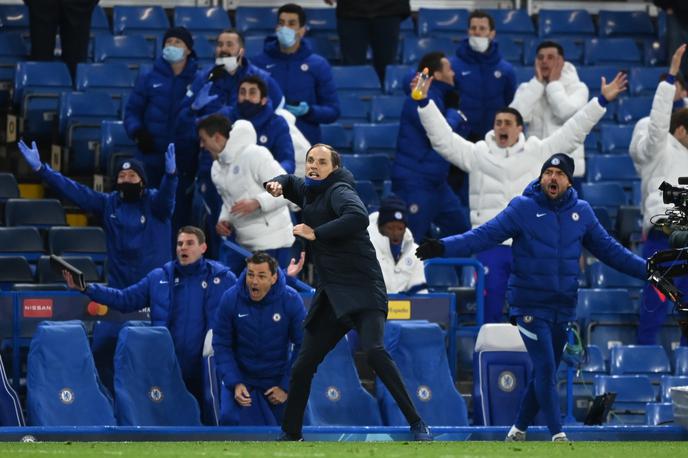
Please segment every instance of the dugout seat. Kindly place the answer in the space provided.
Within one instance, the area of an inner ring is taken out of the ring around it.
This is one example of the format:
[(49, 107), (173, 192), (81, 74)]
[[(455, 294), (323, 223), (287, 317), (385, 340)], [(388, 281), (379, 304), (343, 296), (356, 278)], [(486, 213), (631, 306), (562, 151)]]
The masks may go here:
[(660, 402), (671, 402), (671, 389), (675, 387), (684, 386), (688, 386), (688, 375), (681, 376), (663, 375), (660, 378)]
[(645, 422), (646, 425), (655, 426), (666, 425), (674, 422), (672, 403), (670, 402), (654, 403), (646, 403)]
[[(642, 95), (652, 97), (656, 90), (661, 75), (667, 72), (667, 69), (662, 67), (633, 67), (630, 72), (629, 79), (629, 87), (630, 93), (634, 96), (638, 96)], [(647, 114), (649, 116), (649, 110)]]
[(674, 350), (673, 364), (674, 370), (674, 375), (684, 375), (688, 376), (688, 347), (679, 347)]
[(651, 382), (659, 382), (660, 376), (671, 374), (671, 368), (669, 360), (662, 345), (630, 345), (628, 346), (617, 346), (611, 349), (610, 358), (610, 375), (622, 375), (631, 374), (646, 375)]
[[(175, 6), (173, 20), (175, 26), (183, 26), (193, 35), (202, 37), (207, 41), (215, 41), (220, 32), (231, 28), (231, 24), (227, 12), (223, 8), (215, 7)], [(196, 42), (193, 43), (195, 48)]]
[[(370, 122), (377, 123), (399, 122), (403, 106), (405, 101), (405, 97), (400, 95), (395, 96), (374, 96), (371, 103), (370, 116)], [(393, 138), (396, 142), (396, 137)]]
[(359, 96), (374, 95), (381, 94), (380, 82), (376, 72), (371, 65), (359, 65), (355, 66), (332, 66), (332, 76), (339, 95), (350, 94)]
[(353, 127), (353, 150), (354, 154), (384, 154), (390, 157), (394, 157), (397, 147), (397, 140), (399, 129), (399, 123), (371, 124), (356, 123)]
[(14, 284), (19, 283), (34, 283), (34, 275), (28, 262), (23, 256), (3, 256), (0, 260), (0, 291), (12, 289)]
[(412, 71), (412, 66), (408, 65), (388, 65), (385, 72), (384, 91), (386, 94), (393, 95), (404, 95), (407, 91), (403, 84), (407, 76)]
[(431, 36), (436, 37), (445, 37), (449, 38), (462, 36), (468, 28), (468, 23), (469, 11), (465, 9), (443, 9), (419, 8), (418, 13), (418, 37), (425, 37)]
[[(620, 98), (618, 102), (618, 106), (616, 114), (616, 118), (619, 123), (633, 125), (640, 119), (649, 115), (651, 109), (653, 96), (648, 95), (647, 96), (627, 97)], [(628, 145), (625, 146), (627, 152)]]
[(45, 252), (42, 236), (37, 229), (33, 227), (0, 227), (0, 257), (11, 256), (19, 256), (24, 257), (29, 263), (35, 263)]
[(618, 11), (600, 10), (598, 17), (598, 35), (601, 37), (629, 37), (634, 39), (645, 38), (652, 38), (656, 36), (651, 19), (648, 13), (644, 11)]
[(555, 10), (541, 9), (538, 13), (538, 37), (554, 39), (564, 36), (568, 37), (585, 38), (595, 36), (595, 28), (592, 17), (588, 11), (582, 9), (578, 10)]
[(259, 36), (264, 37), (264, 36), (274, 34), (277, 21), (276, 8), (268, 7), (260, 7), (238, 6), (235, 11), (235, 16), (234, 20), (235, 26), (245, 37)]
[(102, 228), (98, 227), (71, 227), (55, 227), (51, 228), (48, 234), (49, 249), (52, 254), (63, 256), (71, 256), (75, 255), (84, 256), (88, 256), (96, 262), (102, 264), (106, 256), (106, 237)]
[(347, 154), (352, 152), (352, 133), (351, 129), (346, 129), (341, 123), (333, 123), (331, 124), (325, 124), (321, 125), (322, 142), (332, 146), (341, 154)]

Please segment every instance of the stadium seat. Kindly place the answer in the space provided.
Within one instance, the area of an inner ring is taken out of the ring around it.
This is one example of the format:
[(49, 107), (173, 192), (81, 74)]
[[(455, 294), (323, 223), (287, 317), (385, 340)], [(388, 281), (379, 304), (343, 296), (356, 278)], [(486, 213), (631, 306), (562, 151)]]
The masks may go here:
[[(437, 323), (387, 321), (385, 333), (385, 346), (398, 366), (416, 408), (426, 423), (430, 425), (467, 426), (468, 422), (466, 406), (462, 397), (455, 388), (449, 368), (445, 347), (443, 332)], [(408, 424), (384, 384), (378, 380), (376, 384), (377, 397), (379, 401), (383, 419), (386, 425), (397, 426)]]
[(59, 97), (61, 92), (72, 89), (72, 80), (66, 65), (62, 62), (18, 62), (16, 69), (14, 83), (14, 105), (20, 114), (21, 119), (19, 131), (29, 138), (38, 136), (45, 137), (52, 133), (52, 123), (58, 108)]
[(425, 270), (426, 282), (431, 293), (432, 292), (445, 292), (450, 288), (455, 288), (460, 286), (459, 280), (455, 266), (441, 265), (425, 265), (424, 270)]
[(19, 191), (17, 182), (14, 174), (10, 173), (0, 173), (0, 201), (4, 201), (8, 199), (15, 198), (19, 198)]
[(262, 53), (264, 48), (265, 36), (261, 35), (256, 36), (250, 36), (244, 37), (245, 51), (245, 55), (249, 57), (249, 59)]
[(599, 154), (599, 132), (594, 130), (586, 136), (584, 144), (586, 157), (589, 155)]
[(496, 40), (499, 46), (499, 50), (501, 53), (504, 59), (516, 65), (522, 64), (523, 59), (523, 45), (521, 41), (517, 41), (513, 38), (509, 36), (504, 36), (500, 34), (499, 38)]
[(636, 337), (636, 325), (638, 317), (638, 311), (637, 304), (631, 301), (628, 291), (620, 288), (610, 289), (587, 289), (581, 288), (578, 292), (578, 300), (576, 312), (577, 320), (584, 330), (583, 334), (588, 345), (598, 345), (603, 354), (606, 361), (609, 357), (611, 347), (618, 345), (629, 345), (635, 343)]
[(595, 35), (595, 29), (592, 18), (589, 12), (585, 10), (555, 10), (541, 9), (538, 13), (538, 36), (542, 38), (552, 38), (564, 36), (571, 37), (590, 37)]
[(28, 48), (19, 32), (4, 32), (0, 34), (0, 105), (5, 106), (9, 104), (10, 100), (10, 92), (14, 79), (17, 62), (28, 60), (29, 56)]
[(674, 370), (674, 375), (683, 376), (688, 376), (688, 347), (679, 347), (674, 350), (673, 364)]
[(199, 67), (204, 67), (210, 65), (214, 65), (215, 61), (215, 41), (211, 41), (199, 35), (193, 36), (194, 40), (194, 51), (196, 54)]
[(99, 154), (101, 171), (105, 172), (107, 176), (112, 176), (116, 166), (122, 159), (133, 157), (137, 149), (136, 143), (127, 135), (122, 121), (114, 121), (106, 120), (101, 122), (101, 133), (99, 145)]
[(357, 193), (366, 207), (369, 213), (371, 213), (379, 210), (380, 202), (379, 195), (375, 188), (374, 184), (368, 180), (358, 180), (355, 184)]
[(585, 350), (586, 356), (585, 361), (581, 368), (581, 373), (585, 379), (592, 380), (594, 375), (603, 374), (607, 372), (604, 356), (598, 345), (586, 345)]
[[(206, 42), (210, 41), (215, 42), (217, 36), (220, 32), (231, 28), (231, 24), (227, 12), (223, 8), (217, 7), (209, 7), (177, 6), (174, 9), (173, 21), (175, 26), (182, 26), (186, 28), (193, 34), (204, 38)], [(197, 44), (195, 40), (194, 49)]]
[(333, 66), (332, 69), (333, 80), (339, 94), (351, 94), (360, 96), (381, 94), (379, 78), (373, 67), (369, 65), (359, 65), (357, 66)]
[(599, 95), (601, 83), (601, 77), (604, 76), (607, 82), (612, 81), (618, 72), (618, 68), (614, 66), (602, 65), (595, 65), (593, 66), (581, 67), (577, 68), (580, 81), (586, 84), (589, 90), (591, 97)]
[(649, 96), (653, 96), (659, 83), (660, 76), (668, 71), (666, 68), (654, 67), (634, 67), (630, 70), (629, 81), (629, 88), (632, 95), (635, 96), (644, 95)]
[(356, 154), (367, 154), (376, 153), (385, 154), (392, 159), (396, 151), (399, 127), (399, 123), (387, 123), (385, 124), (354, 124), (353, 129), (353, 152)]
[(627, 154), (633, 131), (633, 125), (611, 125), (603, 124), (600, 128), (600, 138), (601, 154)]
[(54, 227), (49, 230), (48, 237), (49, 247), (50, 253), (62, 256), (71, 256), (75, 255), (84, 256), (88, 256), (96, 262), (102, 263), (105, 259), (106, 255), (106, 237), (102, 228), (98, 227)]
[(9, 290), (13, 288), (14, 284), (19, 283), (34, 283), (34, 277), (30, 266), (27, 260), (22, 256), (2, 256), (0, 264), (0, 290)]
[(44, 322), (38, 326), (31, 341), (27, 366), (27, 409), (29, 424), (36, 426), (84, 426), (107, 425), (114, 426), (116, 423), (111, 402), (99, 381), (85, 330), (83, 324)]
[(614, 155), (597, 155), (586, 158), (586, 165), (588, 181), (596, 182), (601, 181), (637, 181), (639, 178), (635, 169), (631, 158), (627, 155)]
[(669, 375), (671, 371), (670, 363), (662, 345), (635, 345), (623, 346), (612, 347), (610, 354), (610, 375), (622, 375), (637, 374), (646, 375), (652, 381), (659, 382), (659, 377), (663, 375)]
[(652, 104), (653, 97), (648, 95), (647, 96), (625, 97), (619, 99), (616, 116), (617, 121), (622, 124), (630, 124), (634, 126), (638, 120), (644, 117), (649, 116)]
[(586, 268), (589, 283), (592, 288), (616, 288), (639, 289), (644, 287), (645, 283), (644, 281), (627, 275), (616, 270), (600, 262), (594, 262)]
[(325, 358), (319, 366), (312, 382), (308, 405), (308, 412), (311, 426), (383, 426), (379, 408), (376, 401), (361, 385), (346, 335)]
[(343, 154), (351, 153), (352, 149), (352, 131), (343, 127), (341, 123), (334, 123), (332, 124), (325, 124), (321, 125), (321, 130), (322, 142), (333, 147), (339, 152)]
[(337, 123), (347, 128), (352, 128), (355, 123), (367, 123), (370, 115), (371, 100), (362, 97), (358, 95), (349, 93), (350, 94), (345, 94), (339, 95), (340, 109), (340, 116)]
[(595, 65), (599, 64), (630, 67), (636, 65), (641, 65), (643, 61), (641, 50), (633, 39), (627, 38), (593, 38), (585, 41), (584, 48), (584, 63), (587, 65)]
[(514, 69), (516, 77), (516, 83), (519, 84), (530, 81), (534, 76), (534, 70), (532, 65), (528, 66), (514, 66)]
[(316, 35), (314, 36), (307, 36), (303, 39), (308, 42), (313, 52), (325, 58), (332, 64), (340, 63), (341, 59), (339, 46), (334, 43), (325, 36)]
[(0, 356), (0, 427), (20, 427), (25, 426), (25, 422), (19, 398), (8, 379), (2, 358)]
[(149, 47), (144, 37), (139, 35), (116, 36), (100, 35), (95, 37), (94, 46), (94, 60), (97, 62), (121, 62), (126, 64), (132, 72), (133, 75), (137, 75), (140, 67), (145, 64), (152, 65), (155, 54)]
[(463, 38), (468, 28), (468, 21), (469, 11), (465, 9), (443, 9), (419, 8), (418, 13), (418, 37), (426, 37), (430, 36), (437, 37)]
[(535, 30), (532, 18), (525, 9), (486, 9), (485, 11), (492, 16), (495, 22), (495, 30), (497, 30), (500, 38), (507, 36), (513, 37), (521, 39), (528, 37), (535, 36)]
[(318, 36), (334, 40), (338, 40), (337, 27), (336, 8), (308, 8), (305, 10), (306, 16), (306, 23), (309, 36)]
[(115, 374), (114, 380), (115, 396), (115, 409), (118, 425), (123, 426), (200, 426), (200, 412), (197, 401), (186, 389), (176, 357), (172, 339), (166, 327), (154, 326), (152, 327), (124, 327), (120, 332), (114, 360)]
[(22, 256), (28, 261), (34, 263), (45, 253), (43, 238), (37, 229), (33, 227), (0, 227), (0, 257), (8, 256)]
[(133, 35), (146, 36), (146, 39), (152, 38), (156, 38), (170, 28), (170, 24), (165, 11), (162, 6), (129, 6), (115, 5), (113, 8), (113, 33), (116, 35)]
[[(83, 273), (85, 281), (89, 283), (102, 282), (102, 276), (99, 272), (95, 263), (89, 256), (64, 256), (63, 259), (72, 265)], [(64, 280), (61, 274), (54, 271), (51, 265), (49, 256), (41, 256), (38, 260), (36, 270), (36, 276), (39, 283), (63, 283)]]
[(399, 122), (403, 105), (405, 101), (406, 97), (399, 95), (395, 96), (374, 96), (371, 103), (370, 114), (370, 122), (374, 123), (393, 122)]
[(108, 20), (107, 16), (103, 7), (97, 4), (93, 9), (91, 17), (91, 35), (93, 36), (104, 33), (111, 34), (111, 29)]
[(644, 11), (616, 11), (600, 10), (598, 17), (598, 35), (601, 37), (628, 37), (636, 39), (643, 38), (651, 38), (656, 36), (651, 19), (648, 13)]
[(110, 95), (118, 108), (126, 102), (135, 82), (134, 76), (125, 63), (121, 62), (112, 62), (108, 63), (81, 63), (77, 65), (76, 78), (76, 90), (79, 91), (91, 92), (95, 91), (104, 92)]
[[(404, 38), (402, 45), (402, 63), (408, 65), (416, 66), (422, 57), (429, 52), (441, 51), (448, 55), (454, 54), (456, 46), (449, 38), (441, 37), (418, 38), (413, 36), (408, 36)], [(465, 34), (464, 30), (461, 34)]]
[(387, 156), (383, 154), (353, 154), (351, 155), (341, 155), (342, 163), (354, 176), (355, 180), (369, 180), (376, 184), (390, 178), (390, 162)]
[(672, 402), (653, 403), (646, 403), (645, 422), (646, 425), (655, 426), (666, 425), (674, 422), (674, 419), (672, 407)]
[(45, 228), (53, 226), (65, 226), (66, 222), (64, 210), (58, 200), (54, 199), (8, 199), (5, 208), (5, 222), (7, 226), (34, 226), (40, 228)]
[[(583, 44), (575, 39), (563, 37), (557, 37), (554, 41), (561, 45), (564, 51), (564, 56), (565, 60), (574, 64), (577, 65), (581, 64), (583, 60)], [(535, 60), (536, 51), (539, 44), (545, 40), (541, 38), (535, 39), (528, 39), (524, 41), (523, 62), (526, 65), (533, 65)]]
[(29, 14), (28, 7), (22, 4), (4, 4), (0, 6), (0, 24), (2, 25), (2, 29), (8, 31), (17, 31), (28, 36), (29, 28)]
[(653, 39), (643, 41), (643, 61), (645, 66), (663, 66), (667, 63), (668, 57), (668, 52), (665, 41)]
[(407, 76), (411, 71), (412, 67), (409, 65), (387, 65), (385, 74), (384, 89), (384, 93), (391, 95), (404, 95), (407, 91), (403, 84)]
[(608, 392), (616, 392), (616, 398), (612, 410), (622, 412), (628, 410), (634, 412), (642, 412), (644, 416), (645, 404), (649, 402), (655, 402), (655, 393), (649, 380), (646, 376), (638, 375), (599, 375), (594, 378), (594, 395), (598, 396)]
[[(660, 384), (661, 388), (660, 393), (660, 401), (670, 403), (672, 399), (671, 398), (671, 388), (681, 386), (688, 386), (688, 375), (680, 376), (662, 375), (660, 378)], [(688, 348), (687, 346), (682, 348)]]
[(276, 14), (277, 8), (265, 7), (256, 7), (238, 6), (235, 11), (235, 26), (245, 37), (254, 36), (264, 36), (274, 34), (278, 18)]
[[(623, 205), (618, 208), (616, 215), (615, 236), (623, 244), (627, 246), (631, 243), (641, 240), (642, 228), (642, 216), (640, 208), (637, 206), (629, 206)], [(634, 204), (638, 204), (640, 202), (634, 202)]]
[(627, 198), (622, 186), (617, 183), (581, 183), (581, 197), (594, 207), (600, 206), (605, 207), (609, 210), (613, 210), (614, 217), (619, 206), (627, 204)]

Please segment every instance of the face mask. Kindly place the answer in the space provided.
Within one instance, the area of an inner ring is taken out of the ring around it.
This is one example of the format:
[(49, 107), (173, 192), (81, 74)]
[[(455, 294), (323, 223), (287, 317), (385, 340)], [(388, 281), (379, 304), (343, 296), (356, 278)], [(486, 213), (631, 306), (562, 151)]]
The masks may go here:
[(143, 192), (143, 182), (135, 183), (124, 182), (122, 183), (117, 183), (116, 188), (124, 202), (129, 203), (138, 201), (141, 197)]
[(263, 109), (263, 105), (259, 103), (253, 103), (249, 101), (245, 101), (237, 103), (237, 107), (240, 115), (245, 119), (249, 119), (253, 117), (259, 113)]
[(277, 38), (281, 46), (285, 48), (289, 48), (293, 46), (296, 42), (296, 33), (293, 29), (283, 26), (278, 29), (276, 33)]
[(233, 74), (239, 66), (239, 62), (237, 57), (232, 56), (230, 57), (219, 57), (215, 59), (215, 64), (219, 66), (221, 65), (225, 67), (224, 68), (228, 73)]
[(480, 53), (484, 53), (489, 47), (490, 42), (489, 38), (485, 37), (469, 36), (469, 46), (475, 51)]
[(184, 58), (184, 49), (178, 47), (172, 46), (165, 46), (162, 52), (162, 56), (164, 60), (170, 63), (176, 63), (182, 61)]

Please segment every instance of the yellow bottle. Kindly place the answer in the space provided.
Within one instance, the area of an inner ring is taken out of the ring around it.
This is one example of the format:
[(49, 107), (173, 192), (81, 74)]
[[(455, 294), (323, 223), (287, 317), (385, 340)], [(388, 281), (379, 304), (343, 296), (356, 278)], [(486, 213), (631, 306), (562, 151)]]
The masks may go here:
[(412, 99), (417, 100), (417, 101), (423, 99), (423, 90), (428, 81), (429, 75), (429, 71), (427, 67), (422, 70), (423, 71), (418, 73), (418, 79), (415, 88), (412, 90), (411, 95)]

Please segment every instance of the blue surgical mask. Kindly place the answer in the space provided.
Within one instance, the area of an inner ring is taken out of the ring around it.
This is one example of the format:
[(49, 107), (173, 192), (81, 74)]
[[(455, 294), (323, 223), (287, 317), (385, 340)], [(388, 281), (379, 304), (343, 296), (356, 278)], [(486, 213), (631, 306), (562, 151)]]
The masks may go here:
[(162, 56), (164, 60), (170, 63), (176, 63), (182, 61), (184, 58), (184, 49), (178, 47), (172, 46), (165, 46), (162, 52)]
[(240, 115), (243, 119), (248, 119), (252, 118), (256, 115), (263, 109), (263, 105), (259, 103), (254, 103), (245, 100), (245, 101), (237, 103), (237, 108)]
[(277, 29), (276, 35), (279, 42), (281, 46), (285, 48), (289, 48), (293, 46), (296, 42), (296, 32), (292, 29), (288, 27), (282, 26)]

